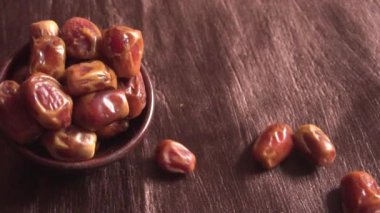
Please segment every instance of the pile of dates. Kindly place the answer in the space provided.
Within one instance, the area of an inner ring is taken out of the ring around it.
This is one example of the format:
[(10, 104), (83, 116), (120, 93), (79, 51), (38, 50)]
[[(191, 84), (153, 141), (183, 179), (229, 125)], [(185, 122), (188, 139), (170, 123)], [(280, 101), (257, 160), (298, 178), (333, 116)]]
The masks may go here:
[(141, 31), (125, 26), (113, 26), (102, 31), (88, 19), (77, 17), (73, 17), (65, 22), (61, 28), (52, 20), (45, 20), (34, 23), (30, 26), (31, 40), (30, 60), (29, 65), (18, 70), (11, 80), (6, 80), (0, 83), (0, 130), (5, 136), (19, 144), (25, 145), (35, 142), (41, 144), (54, 159), (65, 161), (81, 161), (93, 158), (96, 150), (98, 140), (111, 138), (127, 130), (130, 120), (139, 116), (145, 107), (146, 103), (146, 94), (144, 82), (140, 72), (144, 45)]

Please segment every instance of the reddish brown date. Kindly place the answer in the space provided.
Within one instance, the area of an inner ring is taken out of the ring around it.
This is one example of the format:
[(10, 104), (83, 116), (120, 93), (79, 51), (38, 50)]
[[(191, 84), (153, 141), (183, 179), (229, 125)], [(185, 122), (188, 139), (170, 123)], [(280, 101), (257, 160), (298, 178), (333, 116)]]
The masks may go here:
[(58, 81), (51, 77), (45, 74), (37, 72), (31, 75), (22, 85), (22, 91), (25, 99), (28, 106), (29, 111), (38, 122), (44, 127), (48, 129), (55, 130), (63, 128), (70, 126), (71, 122), (73, 103), (71, 97), (66, 94), (62, 91), (61, 87)]
[(358, 211), (356, 212), (361, 213), (380, 213), (380, 202), (376, 202), (360, 207)]
[(43, 130), (41, 126), (27, 113), (26, 107), (23, 102), (21, 96), (19, 89), (20, 88), (18, 82), (7, 80), (0, 83), (0, 116), (1, 120), (0, 125), (0, 130), (7, 136), (11, 139), (18, 143), (23, 144), (27, 143), (32, 142), (38, 138), (42, 134)]
[(195, 168), (196, 164), (196, 158), (194, 154), (183, 145), (175, 141), (167, 139), (159, 143), (156, 150), (156, 160), (159, 166), (163, 169), (169, 172), (176, 173), (180, 173), (184, 174), (193, 172)]
[(146, 106), (146, 93), (145, 86), (141, 73), (139, 73), (134, 77), (133, 77), (127, 81), (125, 80), (120, 80), (119, 83), (119, 88), (121, 88), (125, 90), (130, 110), (128, 117), (130, 119), (132, 119), (138, 117)]
[(30, 29), (30, 33), (32, 38), (35, 39), (46, 36), (57, 36), (58, 34), (59, 29), (57, 24), (55, 21), (51, 20), (43, 20), (31, 24)]
[(65, 73), (65, 66), (66, 54), (65, 45), (64, 41), (60, 38), (56, 36), (45, 36), (34, 40), (31, 53), (30, 68), (30, 73), (40, 72), (44, 73), (53, 77), (57, 79), (61, 79)]
[(83, 128), (91, 131), (95, 131), (110, 124), (115, 121), (124, 118), (128, 115), (129, 111), (129, 106), (125, 94), (123, 90), (118, 89), (116, 90), (111, 90), (103, 91), (92, 93), (79, 97), (76, 101), (74, 105), (74, 110), (73, 114), (75, 123), (79, 126)]
[(117, 78), (113, 70), (108, 67), (101, 61), (96, 60), (91, 62), (85, 62), (78, 64), (73, 65), (66, 69), (66, 83), (67, 89), (70, 95), (76, 96), (107, 89), (117, 89)]
[(129, 126), (129, 121), (127, 120), (117, 120), (119, 121), (115, 121), (108, 125), (96, 131), (96, 135), (97, 134), (99, 138), (106, 139), (111, 138), (127, 130)]
[(51, 156), (55, 159), (63, 161), (80, 161), (87, 160), (93, 158), (95, 153), (97, 137), (95, 133), (87, 131), (72, 126), (68, 128), (55, 131), (51, 131), (46, 133), (42, 138), (42, 143), (48, 151)]
[(346, 174), (342, 179), (341, 184), (342, 202), (344, 213), (369, 213), (380, 212), (380, 189), (375, 179), (369, 174), (363, 171), (357, 171)]
[(102, 43), (102, 50), (104, 55), (111, 61), (113, 69), (114, 69), (118, 77), (123, 78), (130, 78), (137, 75), (140, 71), (141, 65), (141, 61), (144, 49), (144, 44), (141, 32), (137, 30), (124, 26), (114, 26), (104, 31)]
[(309, 125), (304, 125), (300, 127), (295, 134), (295, 144), (298, 149), (310, 159), (314, 163), (319, 166), (326, 166), (331, 164), (334, 162), (336, 155), (336, 150), (330, 139), (328, 137), (321, 129), (314, 125), (308, 124)]
[(262, 164), (263, 168), (269, 169), (273, 168), (280, 164), (291, 152), (293, 147), (293, 141), (292, 136), (293, 132), (290, 126), (283, 124), (274, 124), (267, 127), (261, 134), (257, 139), (254, 144), (252, 150), (252, 154), (255, 159)]
[(89, 20), (84, 18), (78, 17), (73, 17), (65, 22), (61, 29), (61, 33), (60, 34), (62, 38), (66, 43), (67, 51), (68, 56), (79, 59), (92, 59), (98, 56), (97, 48), (98, 50), (98, 44), (101, 39), (101, 33), (98, 27), (93, 23)]

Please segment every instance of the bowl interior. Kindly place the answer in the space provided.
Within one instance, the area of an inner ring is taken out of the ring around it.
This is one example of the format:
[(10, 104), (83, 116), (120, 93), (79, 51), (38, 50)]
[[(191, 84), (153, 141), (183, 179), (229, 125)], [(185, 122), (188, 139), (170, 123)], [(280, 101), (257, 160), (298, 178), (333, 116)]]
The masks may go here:
[[(19, 145), (7, 138), (1, 135), (1, 137), (24, 156), (29, 159), (40, 165), (56, 169), (75, 170), (88, 169), (102, 166), (121, 159), (139, 143), (146, 132), (152, 119), (154, 108), (154, 95), (152, 83), (147, 72), (142, 65), (141, 71), (145, 85), (147, 98), (146, 102), (146, 106), (140, 116), (134, 119), (130, 120), (130, 125), (127, 131), (109, 140), (99, 140), (100, 145), (96, 152), (94, 158), (89, 160), (76, 162), (66, 162), (53, 160), (41, 145), (37, 142), (30, 145)], [(25, 45), (12, 57), (7, 60), (1, 68), (0, 73), (0, 81), (19, 78), (22, 68), (28, 66), (30, 49), (29, 45)]]

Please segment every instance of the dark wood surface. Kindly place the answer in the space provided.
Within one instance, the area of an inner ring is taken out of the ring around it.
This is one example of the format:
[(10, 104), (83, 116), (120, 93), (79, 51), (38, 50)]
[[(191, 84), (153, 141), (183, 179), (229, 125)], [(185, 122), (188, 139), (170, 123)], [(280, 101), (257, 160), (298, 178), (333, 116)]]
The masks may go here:
[[(133, 1), (111, 0), (62, 1), (54, 0), (1, 0), (0, 5), (0, 60), (7, 57), (28, 40), (28, 27), (30, 23), (42, 19), (54, 19), (60, 24), (72, 16), (86, 16), (102, 27), (122, 23), (142, 29), (145, 41), (145, 55), (143, 61), (154, 81), (156, 92), (156, 109), (153, 124), (143, 142), (131, 154), (121, 161), (91, 172), (75, 174), (62, 174), (35, 168), (23, 160), (4, 143), (0, 143), (0, 212), (340, 212), (339, 183), (343, 175), (352, 170), (366, 170), (380, 180), (379, 164), (380, 156), (380, 63), (380, 1), (330, 0), (307, 1), (215, 0), (168, 1), (164, 0), (137, 0)], [(287, 122), (294, 128), (306, 123), (317, 124), (329, 134), (337, 147), (337, 159), (332, 166), (325, 168), (314, 168), (295, 153), (277, 168), (264, 172), (250, 157), (250, 147), (260, 131), (273, 122)], [(156, 144), (165, 137), (179, 140), (196, 154), (198, 161), (195, 173), (187, 176), (177, 176), (163, 173), (157, 168), (152, 159)]]

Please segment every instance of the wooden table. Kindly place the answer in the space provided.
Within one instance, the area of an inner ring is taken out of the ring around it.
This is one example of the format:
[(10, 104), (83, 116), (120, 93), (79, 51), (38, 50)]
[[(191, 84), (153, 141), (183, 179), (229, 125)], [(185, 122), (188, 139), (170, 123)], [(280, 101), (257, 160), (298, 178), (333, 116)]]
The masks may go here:
[[(121, 161), (89, 173), (81, 174), (58, 174), (33, 168), (5, 144), (0, 142), (0, 212), (208, 212), (340, 212), (339, 183), (343, 175), (352, 170), (366, 170), (379, 180), (380, 140), (380, 5), (379, 1), (331, 0), (308, 1), (214, 0), (168, 1), (130, 0), (43, 1), (1, 0), (0, 5), (0, 59), (4, 59), (28, 40), (28, 24), (41, 19), (54, 19), (60, 24), (72, 16), (84, 16), (103, 27), (118, 23), (123, 23), (142, 30), (146, 46), (143, 62), (154, 81), (156, 93), (156, 109), (153, 123), (143, 142), (131, 154)], [(250, 153), (251, 146), (260, 131), (273, 122), (287, 122), (294, 128), (306, 123), (317, 124), (329, 134), (337, 147), (337, 159), (332, 166), (325, 168), (316, 168), (305, 162), (302, 157), (294, 154), (277, 168), (264, 172), (252, 159)], [(187, 176), (174, 176), (163, 173), (152, 160), (156, 144), (165, 137), (179, 140), (196, 154), (198, 161), (195, 173)]]

